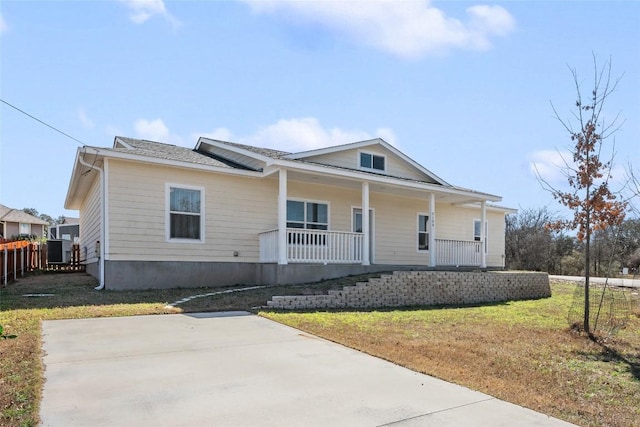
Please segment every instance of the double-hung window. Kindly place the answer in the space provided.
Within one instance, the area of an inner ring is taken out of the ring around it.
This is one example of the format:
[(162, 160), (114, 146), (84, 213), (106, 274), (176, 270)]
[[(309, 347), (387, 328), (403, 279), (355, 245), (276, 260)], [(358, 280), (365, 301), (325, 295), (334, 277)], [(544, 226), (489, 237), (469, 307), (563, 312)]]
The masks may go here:
[(425, 251), (429, 250), (429, 216), (422, 214), (418, 214), (418, 234), (417, 232), (418, 251)]
[(287, 200), (287, 228), (297, 228), (323, 230), (328, 230), (328, 205), (324, 203), (301, 201)]
[(168, 219), (168, 223), (167, 236), (169, 240), (193, 241), (204, 242), (203, 232), (204, 216), (203, 208), (204, 202), (204, 189), (200, 187), (196, 187), (176, 185), (167, 185), (168, 191), (167, 201)]
[(385, 165), (385, 157), (381, 155), (371, 154), (373, 153), (360, 152), (359, 157), (359, 167), (362, 169), (383, 172), (386, 170)]

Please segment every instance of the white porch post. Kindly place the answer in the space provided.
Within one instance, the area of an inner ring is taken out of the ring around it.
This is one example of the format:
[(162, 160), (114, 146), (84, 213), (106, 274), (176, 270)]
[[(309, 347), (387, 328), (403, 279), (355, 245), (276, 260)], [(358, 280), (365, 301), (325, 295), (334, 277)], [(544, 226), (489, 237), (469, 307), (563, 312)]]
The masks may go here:
[(436, 267), (436, 253), (437, 249), (435, 245), (436, 245), (436, 223), (435, 218), (436, 214), (435, 201), (435, 194), (431, 192), (430, 197), (430, 202), (429, 206), (430, 212), (430, 227), (428, 247), (429, 247), (429, 267)]
[(370, 244), (370, 228), (369, 205), (369, 182), (362, 182), (362, 228), (363, 236), (362, 265), (370, 265), (370, 256), (369, 252)]
[(485, 248), (486, 242), (486, 232), (487, 234), (486, 225), (486, 201), (481, 201), (481, 225), (480, 229), (481, 253), (481, 263), (480, 268), (486, 268), (486, 252)]
[(282, 168), (279, 171), (279, 184), (278, 207), (278, 265), (285, 265), (288, 263), (287, 258), (287, 232), (286, 228), (287, 220), (287, 170)]

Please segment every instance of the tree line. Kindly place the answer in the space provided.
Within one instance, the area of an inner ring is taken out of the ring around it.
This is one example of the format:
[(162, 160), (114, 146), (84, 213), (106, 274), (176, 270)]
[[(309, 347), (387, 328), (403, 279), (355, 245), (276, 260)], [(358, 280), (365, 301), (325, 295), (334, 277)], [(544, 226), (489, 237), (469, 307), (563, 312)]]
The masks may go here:
[[(585, 272), (585, 241), (548, 226), (558, 221), (558, 216), (545, 207), (523, 209), (506, 217), (505, 244), (506, 269), (521, 270), (544, 271), (554, 274), (583, 276)], [(638, 274), (640, 267), (640, 218), (626, 218), (619, 225), (596, 230), (590, 235), (590, 271), (597, 276), (618, 276), (624, 267), (628, 268), (630, 274)]]

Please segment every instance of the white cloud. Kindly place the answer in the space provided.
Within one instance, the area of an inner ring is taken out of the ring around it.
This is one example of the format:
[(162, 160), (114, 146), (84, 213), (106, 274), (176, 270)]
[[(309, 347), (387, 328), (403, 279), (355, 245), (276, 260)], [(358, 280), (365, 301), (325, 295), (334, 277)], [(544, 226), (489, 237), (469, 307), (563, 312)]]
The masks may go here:
[(539, 150), (530, 154), (529, 158), (530, 162), (529, 164), (531, 173), (539, 177), (551, 185), (557, 185), (562, 184), (566, 185), (567, 181), (566, 174), (567, 170), (567, 166), (574, 167), (572, 155), (568, 150)]
[(195, 146), (195, 142), (192, 140), (185, 141), (181, 136), (170, 132), (169, 128), (162, 119), (149, 120), (141, 118), (134, 121), (134, 132), (137, 138), (144, 139), (152, 141), (181, 146), (191, 147)]
[(170, 14), (167, 9), (163, 0), (120, 0), (124, 5), (130, 9), (130, 16), (131, 21), (137, 24), (142, 24), (154, 16), (158, 15), (163, 17), (175, 27), (181, 23), (177, 19)]
[(397, 138), (395, 134), (392, 129), (388, 128), (378, 128), (375, 133), (375, 136), (383, 139), (390, 144), (396, 146), (397, 144)]
[(78, 110), (78, 117), (85, 128), (89, 128), (90, 129), (94, 128), (94, 124), (92, 120), (87, 116), (85, 110), (84, 112), (84, 108), (80, 107)]
[(246, 139), (247, 143), (251, 145), (262, 145), (270, 147), (296, 147), (297, 150), (307, 150), (366, 139), (369, 137), (365, 132), (352, 130), (348, 131), (337, 128), (329, 129), (324, 129), (316, 118), (300, 118), (298, 119), (282, 119), (275, 123), (261, 129), (253, 135)]
[(228, 128), (217, 128), (213, 132), (198, 134), (198, 135), (212, 138), (240, 143), (292, 152), (311, 150), (336, 145), (360, 141), (379, 137), (384, 139), (391, 144), (395, 144), (396, 136), (390, 128), (379, 128), (372, 134), (365, 131), (354, 129), (347, 130), (338, 128), (324, 128), (316, 118), (308, 117), (305, 118), (282, 119), (273, 124), (266, 126), (247, 136), (235, 136)]
[[(530, 170), (533, 175), (541, 178), (552, 187), (561, 189), (567, 187), (568, 183), (567, 178), (567, 174), (575, 175), (574, 171), (578, 168), (573, 160), (573, 155), (570, 151), (566, 150), (541, 150), (533, 152), (529, 156), (530, 163), (529, 164)], [(608, 179), (611, 189), (617, 189), (622, 188), (625, 183), (625, 171), (623, 166), (613, 165), (608, 176), (604, 176), (593, 181), (597, 185), (606, 179)], [(603, 163), (609, 159), (601, 158)]]
[(8, 31), (8, 26), (2, 15), (0, 13), (0, 34)]
[(168, 128), (161, 119), (150, 120), (142, 119), (137, 119), (134, 124), (134, 129), (135, 133), (138, 138), (167, 143), (169, 140), (169, 130)]
[(466, 8), (468, 22), (446, 16), (442, 10), (432, 6), (429, 0), (363, 0), (341, 1), (261, 0), (239, 0), (249, 4), (255, 13), (282, 15), (286, 18), (290, 18), (317, 23), (355, 41), (402, 57), (413, 58), (433, 54), (440, 54), (454, 48), (485, 50), (491, 47), (490, 36), (505, 36), (515, 28), (515, 21), (511, 14), (501, 6), (478, 5)]
[(117, 126), (110, 124), (109, 124), (104, 127), (103, 132), (103, 133), (112, 138), (116, 136), (124, 136), (127, 134), (126, 133), (122, 131), (122, 129)]
[(203, 137), (216, 140), (226, 141), (230, 141), (234, 138), (230, 130), (226, 128), (218, 128), (213, 131), (207, 133), (193, 134), (192, 136), (195, 141), (200, 137)]

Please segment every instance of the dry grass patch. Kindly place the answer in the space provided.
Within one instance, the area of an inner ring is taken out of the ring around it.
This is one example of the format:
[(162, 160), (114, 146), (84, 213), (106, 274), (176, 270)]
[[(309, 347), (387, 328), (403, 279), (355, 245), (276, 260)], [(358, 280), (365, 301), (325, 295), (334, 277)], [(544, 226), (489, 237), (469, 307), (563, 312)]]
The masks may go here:
[(553, 284), (553, 298), (473, 307), (356, 312), (352, 311), (301, 313), (261, 312), (264, 316), (421, 372), (469, 387), (508, 401), (584, 426), (637, 426), (640, 415), (640, 319), (634, 314), (628, 326), (615, 337), (596, 343), (569, 330), (567, 316), (575, 286), (571, 284)]

